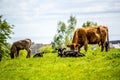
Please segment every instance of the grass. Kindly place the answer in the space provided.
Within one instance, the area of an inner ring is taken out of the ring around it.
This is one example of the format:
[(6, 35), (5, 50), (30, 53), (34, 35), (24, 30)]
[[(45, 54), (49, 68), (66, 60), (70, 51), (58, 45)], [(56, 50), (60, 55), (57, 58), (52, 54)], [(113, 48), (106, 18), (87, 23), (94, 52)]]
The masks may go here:
[(100, 50), (95, 50), (93, 51), (89, 50), (88, 52), (80, 51), (84, 53), (85, 53), (86, 56), (84, 57), (75, 58), (69, 57), (71, 58), (63, 58), (57, 57), (57, 53), (50, 53), (44, 54), (44, 57), (42, 58), (32, 58), (32, 57), (28, 59), (22, 57), (16, 58), (12, 60), (8, 58), (9, 59), (3, 59), (0, 63), (0, 80), (120, 80), (120, 49), (112, 49), (108, 52), (100, 52)]

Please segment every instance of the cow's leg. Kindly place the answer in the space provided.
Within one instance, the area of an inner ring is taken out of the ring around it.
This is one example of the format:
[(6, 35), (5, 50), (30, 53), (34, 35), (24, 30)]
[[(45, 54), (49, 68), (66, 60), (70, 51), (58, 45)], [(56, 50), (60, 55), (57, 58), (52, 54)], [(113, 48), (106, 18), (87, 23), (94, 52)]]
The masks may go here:
[(17, 50), (15, 54), (16, 57), (20, 56), (19, 55), (19, 51), (21, 50)]
[(106, 52), (107, 52), (109, 47), (109, 43), (107, 41), (105, 45)]
[(27, 54), (26, 58), (30, 58), (31, 52), (31, 50), (30, 49), (26, 49), (27, 53)]
[(88, 47), (86, 43), (84, 46), (85, 51), (87, 52)]
[(84, 48), (87, 53), (88, 46), (88, 43), (87, 40), (84, 44)]
[(106, 45), (106, 41), (102, 41), (101, 44), (101, 52), (103, 52)]
[(10, 55), (11, 59), (14, 59), (14, 52), (11, 52)]
[(78, 49), (76, 50), (80, 51), (80, 50), (83, 45), (84, 44), (79, 44), (78, 48), (77, 46)]
[(104, 48), (103, 44), (101, 44), (101, 52), (103, 52)]

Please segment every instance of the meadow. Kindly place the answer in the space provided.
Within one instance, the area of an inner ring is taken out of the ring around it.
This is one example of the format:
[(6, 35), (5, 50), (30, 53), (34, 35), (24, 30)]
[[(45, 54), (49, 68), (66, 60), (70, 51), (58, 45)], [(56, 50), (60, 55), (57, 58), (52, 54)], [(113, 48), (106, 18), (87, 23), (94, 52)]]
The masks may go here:
[(100, 52), (100, 50), (98, 49), (96, 50), (88, 50), (88, 52), (83, 51), (85, 50), (80, 51), (86, 55), (85, 57), (80, 57), (76, 58), (72, 57), (66, 58), (62, 58), (57, 56), (57, 53), (48, 53), (44, 54), (44, 56), (40, 58), (29, 58), (21, 57), (13, 59), (7, 58), (3, 59), (0, 63), (0, 80), (120, 80), (120, 49), (110, 49), (110, 51), (108, 52)]

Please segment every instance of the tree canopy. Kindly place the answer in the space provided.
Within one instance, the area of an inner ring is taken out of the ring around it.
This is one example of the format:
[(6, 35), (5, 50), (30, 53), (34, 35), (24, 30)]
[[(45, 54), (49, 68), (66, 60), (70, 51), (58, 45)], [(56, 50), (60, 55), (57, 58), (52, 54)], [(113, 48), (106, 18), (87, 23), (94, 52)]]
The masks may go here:
[(58, 22), (57, 33), (58, 34), (55, 34), (53, 41), (54, 42), (51, 42), (53, 48), (60, 47), (65, 47), (65, 45), (69, 44), (72, 39), (75, 28), (77, 22), (76, 17), (71, 15), (69, 19), (68, 20), (68, 27), (64, 22), (60, 21)]
[(97, 22), (88, 21), (84, 23), (83, 23), (82, 27), (86, 27), (97, 26)]
[(11, 38), (10, 35), (11, 34), (13, 34), (12, 30), (14, 26), (9, 24), (6, 20), (2, 20), (2, 16), (0, 16), (0, 54), (4, 55), (5, 54), (9, 52), (8, 47), (11, 46), (7, 43), (7, 39)]

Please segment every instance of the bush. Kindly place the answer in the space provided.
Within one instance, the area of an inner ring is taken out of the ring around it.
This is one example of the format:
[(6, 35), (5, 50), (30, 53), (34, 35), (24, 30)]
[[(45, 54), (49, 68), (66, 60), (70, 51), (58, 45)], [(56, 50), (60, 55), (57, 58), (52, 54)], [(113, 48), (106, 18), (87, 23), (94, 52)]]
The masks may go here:
[(39, 52), (52, 53), (53, 50), (51, 46), (42, 46), (44, 47), (40, 47)]
[(27, 52), (26, 50), (20, 50), (19, 53), (19, 57), (22, 58), (26, 58)]
[(8, 43), (6, 43), (4, 44), (0, 43), (0, 54), (5, 57), (9, 57), (10, 52), (10, 48), (12, 46)]
[(7, 56), (8, 58), (9, 54), (9, 49), (10, 47), (8, 43), (7, 44), (7, 39), (10, 39), (11, 38), (10, 35), (13, 34), (12, 30), (14, 26), (12, 24), (12, 26), (5, 20), (3, 20), (1, 14), (0, 16), (0, 54), (4, 56)]

